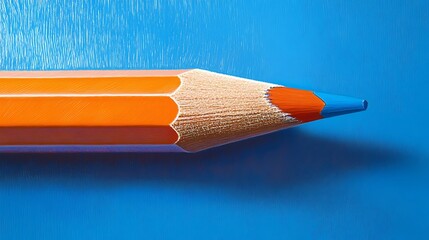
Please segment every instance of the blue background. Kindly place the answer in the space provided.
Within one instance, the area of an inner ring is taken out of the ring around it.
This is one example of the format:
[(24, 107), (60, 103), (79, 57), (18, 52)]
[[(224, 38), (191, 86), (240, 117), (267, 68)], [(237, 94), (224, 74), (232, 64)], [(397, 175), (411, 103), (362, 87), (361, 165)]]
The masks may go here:
[(429, 2), (390, 0), (341, 1), (337, 0), (313, 1), (302, 0), (292, 1), (136, 1), (2, 0), (0, 4), (0, 70), (91, 69), (170, 69), (199, 68), (296, 87), (365, 98), (369, 101), (368, 111), (311, 123), (291, 129), (195, 154), (146, 154), (128, 153), (106, 154), (0, 154), (0, 239), (7, 239), (331, 239), (429, 239), (429, 192), (428, 107), (426, 100), (429, 83)]

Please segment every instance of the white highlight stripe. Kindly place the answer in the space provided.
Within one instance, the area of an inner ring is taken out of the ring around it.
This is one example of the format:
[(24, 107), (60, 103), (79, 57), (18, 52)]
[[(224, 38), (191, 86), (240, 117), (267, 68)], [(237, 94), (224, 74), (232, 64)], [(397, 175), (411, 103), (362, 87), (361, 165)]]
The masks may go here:
[(139, 145), (134, 145), (6, 145), (0, 146), (0, 153), (49, 153), (51, 152), (56, 153), (79, 152), (149, 152), (187, 152), (180, 147), (174, 144), (156, 145)]
[(169, 94), (167, 93), (165, 94), (0, 94), (0, 97), (7, 98), (15, 98), (46, 97), (169, 97), (173, 94)]

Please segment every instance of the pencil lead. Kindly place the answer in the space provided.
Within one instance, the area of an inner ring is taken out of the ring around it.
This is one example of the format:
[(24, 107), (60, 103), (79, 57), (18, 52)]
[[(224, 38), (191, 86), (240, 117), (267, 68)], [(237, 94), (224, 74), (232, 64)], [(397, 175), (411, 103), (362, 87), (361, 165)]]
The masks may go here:
[(324, 93), (314, 92), (314, 94), (320, 98), (325, 104), (325, 105), (321, 112), (322, 118), (326, 118), (346, 114), (356, 112), (363, 111), (367, 109), (368, 103), (366, 100), (355, 98), (337, 95), (328, 94)]

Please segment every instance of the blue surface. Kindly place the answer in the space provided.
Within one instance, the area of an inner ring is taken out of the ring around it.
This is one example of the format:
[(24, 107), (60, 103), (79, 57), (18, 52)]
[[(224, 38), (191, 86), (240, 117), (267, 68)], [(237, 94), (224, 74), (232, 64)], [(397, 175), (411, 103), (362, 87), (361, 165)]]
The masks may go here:
[(4, 0), (0, 2), (0, 69), (131, 69), (200, 68), (297, 87), (368, 99), (370, 106), (367, 111), (323, 120), (288, 130), (192, 155), (118, 153), (114, 154), (0, 154), (0, 239), (344, 239), (429, 239), (429, 187), (428, 108), (426, 103), (429, 75), (429, 1), (374, 0), (352, 1), (244, 1), (76, 1), (50, 0), (26, 1)]
[(323, 101), (325, 105), (320, 114), (325, 118), (337, 116), (366, 110), (368, 105), (367, 101), (362, 99), (345, 96), (331, 94), (316, 92), (313, 93)]

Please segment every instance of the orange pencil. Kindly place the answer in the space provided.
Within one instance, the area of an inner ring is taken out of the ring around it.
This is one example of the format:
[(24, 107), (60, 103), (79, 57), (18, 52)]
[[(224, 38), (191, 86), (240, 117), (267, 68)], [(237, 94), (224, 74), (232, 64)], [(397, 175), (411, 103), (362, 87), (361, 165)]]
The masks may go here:
[(296, 89), (196, 69), (194, 70), (167, 70), (147, 71), (143, 70), (97, 71), (30, 71), (0, 72), (0, 151), (146, 151), (169, 152), (194, 152), (297, 125), (303, 123), (323, 118), (367, 109), (367, 102), (363, 100)]

